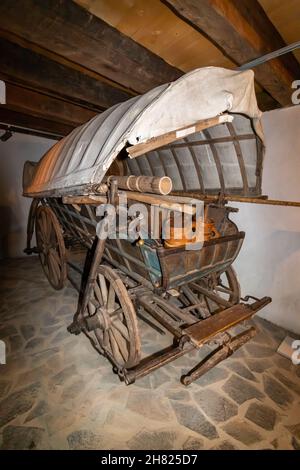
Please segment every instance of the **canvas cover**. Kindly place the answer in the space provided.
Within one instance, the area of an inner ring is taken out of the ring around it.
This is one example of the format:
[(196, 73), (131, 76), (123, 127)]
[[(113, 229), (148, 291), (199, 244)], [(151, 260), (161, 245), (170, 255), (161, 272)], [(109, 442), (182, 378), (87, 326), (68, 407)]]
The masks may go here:
[[(187, 189), (217, 192), (221, 189), (245, 194), (245, 182), (242, 181), (238, 154), (242, 152), (248, 180), (246, 186), (252, 194), (260, 194), (260, 184), (257, 179), (262, 161), (258, 154), (258, 141), (263, 142), (263, 137), (260, 122), (261, 113), (257, 105), (254, 87), (254, 71), (236, 71), (214, 67), (204, 67), (186, 74), (174, 82), (160, 86), (146, 93), (114, 106), (77, 128), (54, 145), (41, 159), (30, 183), (24, 188), (24, 195), (33, 196), (62, 195), (78, 193), (87, 194), (94, 183), (100, 183), (111, 164), (125, 146), (144, 142), (151, 138), (191, 125), (203, 119), (211, 118), (224, 113), (232, 113), (234, 117), (231, 131), (223, 125), (184, 139), (181, 146), (165, 149), (159, 149), (132, 160), (126, 159), (125, 167), (128, 174), (140, 174), (160, 176), (166, 174), (172, 178), (174, 189), (181, 190)], [(226, 177), (220, 175), (220, 170), (215, 168), (217, 158)], [(193, 152), (184, 145), (192, 141)], [(195, 175), (198, 171), (198, 181)]]

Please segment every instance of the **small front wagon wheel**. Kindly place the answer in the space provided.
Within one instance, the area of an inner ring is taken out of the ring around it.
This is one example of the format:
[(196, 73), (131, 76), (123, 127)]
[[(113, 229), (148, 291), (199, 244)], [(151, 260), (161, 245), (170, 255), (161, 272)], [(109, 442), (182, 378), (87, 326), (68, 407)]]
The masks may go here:
[(53, 211), (49, 207), (43, 206), (39, 206), (37, 209), (35, 222), (37, 246), (41, 263), (45, 274), (54, 289), (59, 290), (65, 286), (67, 275), (66, 252), (62, 231), (59, 223)]

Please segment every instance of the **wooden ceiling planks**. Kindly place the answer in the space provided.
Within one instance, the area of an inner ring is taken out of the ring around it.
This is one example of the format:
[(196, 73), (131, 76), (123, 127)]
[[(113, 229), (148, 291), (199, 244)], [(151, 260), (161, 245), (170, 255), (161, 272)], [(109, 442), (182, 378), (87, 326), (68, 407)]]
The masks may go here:
[(176, 16), (168, 7), (158, 0), (96, 0), (74, 0), (93, 14), (102, 19), (149, 50), (163, 58), (168, 63), (185, 72), (204, 66), (215, 65), (232, 68), (234, 64), (216, 47), (207, 39), (188, 24)]
[(96, 112), (69, 102), (59, 99), (13, 84), (7, 83), (6, 86), (6, 104), (1, 107), (33, 116), (49, 119), (58, 122), (67, 124), (73, 127), (80, 125), (93, 117), (97, 114)]
[[(45, 0), (41, 2), (37, 0), (16, 1), (2, 0), (0, 4), (0, 77), (8, 83), (9, 104), (1, 107), (1, 120), (17, 125), (25, 124), (28, 116), (28, 127), (51, 133), (51, 126), (57, 135), (63, 135), (77, 125), (87, 120), (91, 116), (114, 104), (125, 100), (138, 93), (142, 93), (158, 85), (178, 78), (182, 73), (201, 66), (212, 65), (235, 68), (236, 57), (227, 58), (222, 51), (188, 22), (177, 15), (165, 3), (191, 3), (187, 1), (131, 0)], [(258, 101), (263, 110), (277, 107), (270, 92), (282, 104), (286, 104), (290, 94), (286, 87), (287, 82), (296, 70), (295, 64), (285, 58), (279, 62), (275, 61), (275, 83), (259, 80), (270, 93), (265, 93), (258, 87)], [(300, 0), (281, 2), (277, 0), (259, 0), (287, 42), (299, 39), (297, 35), (297, 15), (291, 10), (299, 8)], [(215, 0), (198, 0), (196, 4), (242, 4), (253, 6), (253, 0)], [(265, 42), (269, 40), (271, 30), (267, 28), (262, 35)], [(263, 23), (255, 13), (254, 18), (262, 31)], [(274, 45), (280, 43), (276, 34)], [(286, 22), (293, 27), (285, 27)], [(267, 69), (273, 73), (274, 68)]]
[[(169, 5), (171, 9), (205, 35), (225, 53), (236, 64), (241, 65), (262, 55), (285, 46), (285, 42), (270, 20), (257, 0), (164, 0), (165, 4)], [(300, 65), (291, 53), (254, 68), (255, 75), (258, 82), (267, 92), (283, 106), (291, 105), (291, 83), (300, 76)]]
[(44, 56), (5, 39), (0, 37), (0, 79), (10, 82), (20, 84), (65, 100), (99, 112), (117, 103), (129, 99), (132, 95), (111, 85), (86, 75), (78, 71), (56, 62)]
[[(290, 0), (286, 1), (278, 0), (259, 0), (259, 2), (264, 9), (270, 19), (285, 41), (288, 44), (299, 41), (300, 39), (300, 22), (299, 18), (300, 6), (300, 0)], [(300, 50), (298, 49), (293, 52), (299, 63), (300, 61)]]
[(183, 74), (182, 72), (168, 64), (162, 59), (106, 23), (72, 1), (68, 0), (45, 0), (41, 2), (37, 0), (17, 0), (13, 2), (9, 0), (1, 0), (0, 7), (0, 28), (10, 32), (52, 51), (102, 75), (137, 92), (142, 93), (162, 83), (174, 80)]

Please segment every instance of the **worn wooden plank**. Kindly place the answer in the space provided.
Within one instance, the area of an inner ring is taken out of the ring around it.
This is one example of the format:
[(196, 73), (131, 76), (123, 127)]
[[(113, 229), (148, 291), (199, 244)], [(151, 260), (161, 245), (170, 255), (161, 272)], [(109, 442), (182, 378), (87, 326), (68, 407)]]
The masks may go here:
[(182, 72), (168, 64), (162, 59), (106, 23), (70, 0), (28, 0), (24, 1), (20, 0), (2, 0), (0, 4), (0, 28), (26, 39), (38, 45), (63, 56), (87, 68), (95, 71), (112, 80), (138, 92), (144, 92), (160, 84), (177, 79)]
[[(204, 34), (236, 64), (241, 65), (265, 54), (285, 46), (286, 44), (270, 20), (257, 0), (164, 0), (165, 4), (172, 8), (178, 15)], [(255, 68), (255, 75), (258, 83), (266, 90), (283, 106), (291, 105), (291, 82), (300, 77), (300, 65), (292, 54), (287, 54)]]
[(206, 319), (200, 321), (183, 329), (183, 334), (188, 336), (193, 344), (200, 346), (212, 337), (219, 333), (223, 332), (254, 315), (255, 311), (248, 306), (243, 304), (240, 304), (230, 307)]
[(18, 86), (11, 84), (7, 84), (6, 89), (6, 104), (1, 106), (3, 108), (27, 114), (31, 116), (40, 117), (51, 120), (68, 124), (72, 127), (82, 124), (92, 118), (96, 113), (90, 110), (68, 102)]
[(104, 196), (100, 196), (94, 195), (92, 196), (64, 196), (62, 199), (64, 204), (68, 204), (72, 205), (77, 204), (90, 204), (95, 205), (104, 204), (108, 202), (108, 198)]
[(20, 46), (0, 37), (0, 78), (13, 83), (20, 84), (65, 100), (76, 103), (99, 112), (115, 104), (129, 99), (132, 95), (122, 90), (107, 83), (102, 82), (85, 74), (61, 64), (42, 55)]
[(187, 136), (222, 123), (227, 122), (231, 122), (233, 118), (232, 116), (224, 114), (225, 115), (218, 116), (211, 118), (202, 120), (195, 123), (189, 126), (184, 127), (164, 134), (160, 136), (151, 138), (145, 142), (137, 144), (127, 148), (127, 151), (130, 157), (131, 158), (135, 158), (144, 154), (151, 151), (182, 139)]

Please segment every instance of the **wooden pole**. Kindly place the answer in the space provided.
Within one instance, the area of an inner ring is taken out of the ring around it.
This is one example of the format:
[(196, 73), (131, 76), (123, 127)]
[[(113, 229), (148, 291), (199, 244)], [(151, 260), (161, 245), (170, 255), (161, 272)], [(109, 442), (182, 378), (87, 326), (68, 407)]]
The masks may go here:
[(267, 205), (283, 206), (300, 207), (300, 202), (292, 201), (278, 200), (268, 199), (264, 196), (260, 197), (249, 197), (229, 195), (220, 196), (218, 195), (204, 195), (199, 193), (187, 192), (176, 192), (172, 191), (171, 195), (181, 196), (186, 197), (198, 199), (208, 203), (211, 202), (217, 202), (220, 200), (236, 202)]

